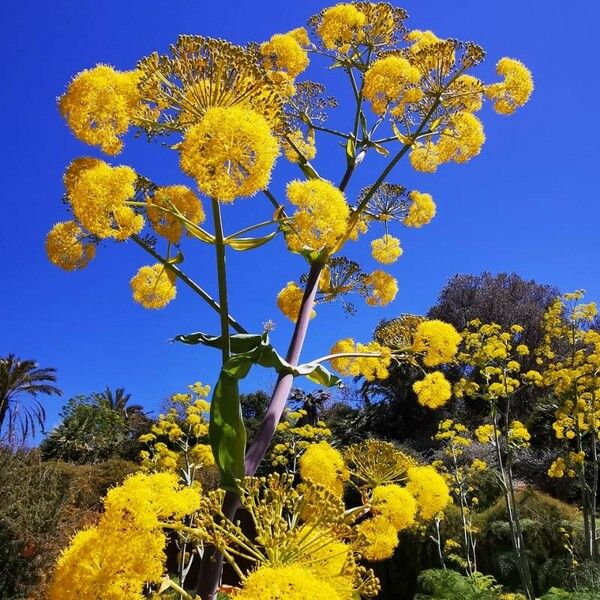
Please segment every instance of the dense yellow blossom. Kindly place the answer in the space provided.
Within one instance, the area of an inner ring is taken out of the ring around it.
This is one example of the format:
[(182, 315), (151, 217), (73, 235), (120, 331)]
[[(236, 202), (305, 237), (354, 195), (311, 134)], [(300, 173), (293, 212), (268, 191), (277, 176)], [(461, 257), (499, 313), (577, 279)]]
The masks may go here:
[(158, 309), (163, 307), (176, 297), (175, 275), (162, 264), (158, 263), (151, 266), (144, 266), (140, 268), (136, 274), (131, 280), (131, 286), (134, 300), (146, 308)]
[(523, 423), (517, 420), (513, 420), (509, 425), (508, 436), (508, 441), (512, 444), (518, 447), (528, 447), (530, 442), (531, 436), (529, 432)]
[(144, 218), (125, 203), (134, 197), (137, 176), (134, 170), (126, 166), (112, 167), (105, 162), (86, 159), (78, 159), (67, 170), (65, 177), (69, 202), (78, 221), (91, 233), (103, 238), (113, 237), (118, 240), (123, 240), (133, 234), (139, 233), (144, 225)]
[(298, 252), (308, 249), (320, 251), (325, 248), (332, 248), (336, 242), (346, 231), (349, 212), (349, 207), (342, 192), (328, 181), (320, 180), (310, 180), (304, 181), (294, 180), (287, 185), (287, 196), (291, 203), (299, 209), (292, 216), (290, 227), (286, 240), (291, 251)]
[(324, 10), (321, 16), (321, 20), (316, 30), (325, 47), (330, 50), (337, 49), (341, 52), (347, 52), (353, 43), (357, 43), (362, 39), (363, 35), (362, 27), (366, 24), (367, 19), (364, 13), (357, 8), (354, 4), (346, 3), (341, 3)]
[(325, 441), (322, 441), (315, 444), (311, 444), (299, 459), (299, 467), (300, 473), (303, 479), (310, 481), (323, 487), (335, 495), (339, 497), (343, 496), (344, 486), (349, 477), (349, 473), (344, 461), (342, 454)]
[[(378, 115), (383, 115), (392, 103), (403, 105), (408, 86), (418, 83), (421, 75), (418, 69), (412, 65), (406, 58), (392, 55), (377, 60), (370, 66), (364, 77), (363, 96), (370, 101), (373, 112)], [(411, 96), (411, 100), (414, 101), (415, 96)], [(420, 99), (417, 93), (416, 100)]]
[(474, 432), (479, 442), (484, 444), (491, 443), (495, 441), (495, 429), (493, 424), (485, 424), (476, 428)]
[(408, 50), (408, 55), (412, 61), (416, 64), (423, 75), (427, 75), (431, 71), (438, 71), (443, 76), (447, 75), (451, 70), (455, 64), (456, 57), (455, 54), (456, 47), (452, 40), (445, 40), (438, 37), (430, 30), (412, 30), (406, 35), (406, 39), (413, 43)]
[(372, 500), (373, 509), (376, 514), (389, 521), (392, 526), (399, 532), (410, 527), (414, 524), (417, 511), (417, 504), (414, 498), (405, 488), (395, 484), (376, 486), (373, 491)]
[(451, 83), (442, 99), (442, 104), (448, 109), (459, 111), (476, 112), (482, 108), (484, 87), (482, 82), (472, 75), (464, 74), (458, 77)]
[(436, 409), (446, 404), (452, 394), (451, 385), (441, 372), (437, 371), (426, 375), (423, 379), (415, 382), (412, 387), (417, 396), (418, 401), (422, 406), (426, 406), (432, 409)]
[(439, 155), (442, 162), (446, 162), (453, 161), (457, 163), (461, 163), (465, 162), (479, 154), (485, 139), (482, 122), (470, 112), (464, 111), (456, 113), (450, 117), (447, 127), (443, 130), (440, 138), (438, 142)]
[(372, 255), (374, 259), (383, 264), (389, 264), (393, 263), (402, 255), (403, 251), (400, 245), (400, 241), (392, 235), (386, 233), (382, 237), (372, 241), (371, 245), (372, 247)]
[(49, 591), (49, 600), (143, 600), (145, 584), (157, 582), (163, 574), (164, 567), (166, 538), (162, 530), (162, 524), (172, 519), (179, 519), (195, 511), (199, 505), (200, 497), (198, 488), (180, 488), (177, 475), (168, 473), (147, 474), (138, 473), (128, 477), (121, 486), (110, 489), (104, 502), (105, 510), (97, 527), (84, 530), (78, 533), (59, 559)]
[(372, 561), (377, 561), (384, 560), (391, 557), (398, 543), (398, 533), (395, 527), (387, 519), (382, 516), (376, 516), (358, 524), (356, 528), (358, 534), (365, 537), (365, 545), (361, 548), (361, 552), (366, 559)]
[(309, 129), (306, 139), (301, 130), (295, 130), (288, 134), (281, 144), (286, 158), (293, 163), (301, 162), (300, 153), (305, 161), (312, 161), (316, 155), (316, 149), (314, 129)]
[(72, 195), (74, 187), (81, 174), (85, 172), (89, 168), (103, 164), (105, 164), (103, 160), (91, 157), (80, 157), (73, 160), (68, 166), (63, 176), (63, 181), (68, 196)]
[(70, 271), (85, 268), (95, 255), (96, 246), (85, 239), (86, 236), (77, 223), (73, 221), (59, 222), (51, 229), (46, 238), (46, 252), (49, 259), (53, 264), (65, 270)]
[(416, 466), (408, 470), (408, 481), (405, 488), (414, 496), (418, 503), (419, 516), (426, 521), (430, 520), (443, 510), (451, 501), (449, 490), (444, 478), (431, 466)]
[(485, 90), (486, 94), (494, 103), (494, 108), (497, 113), (504, 115), (512, 114), (516, 109), (524, 105), (530, 97), (533, 91), (533, 79), (530, 70), (519, 61), (511, 58), (505, 57), (500, 60), (496, 66), (496, 73), (504, 77), (504, 81), (487, 86)]
[(362, 356), (340, 357), (331, 360), (332, 365), (336, 371), (343, 375), (356, 377), (361, 376), (370, 381), (378, 379), (386, 379), (389, 375), (389, 368), (391, 361), (391, 353), (390, 349), (374, 341), (365, 344), (357, 343), (352, 338), (345, 338), (337, 342), (330, 350), (330, 354), (372, 354), (375, 356)]
[(376, 270), (362, 280), (370, 288), (370, 292), (366, 300), (367, 304), (371, 306), (385, 306), (394, 300), (398, 291), (398, 285), (397, 281), (392, 275), (380, 270)]
[(238, 105), (225, 108), (217, 107), (208, 109), (200, 122), (188, 128), (180, 148), (180, 165), (183, 171), (195, 179), (200, 190), (208, 196), (213, 197), (224, 202), (230, 202), (240, 196), (251, 196), (268, 185), (272, 169), (279, 152), (278, 145), (265, 118), (253, 110)]
[(427, 366), (436, 366), (451, 361), (456, 354), (461, 338), (460, 334), (456, 330), (451, 324), (436, 319), (423, 321), (419, 323), (416, 330), (412, 349), (416, 353), (423, 353), (423, 363)]
[(174, 185), (157, 189), (153, 196), (147, 198), (148, 216), (154, 230), (172, 243), (178, 243), (182, 235), (184, 228), (182, 221), (171, 212), (167, 212), (163, 209), (180, 213), (181, 217), (197, 226), (205, 220), (205, 214), (202, 204), (192, 190), (182, 185)]
[(137, 87), (140, 76), (139, 71), (120, 72), (107, 65), (99, 65), (92, 69), (83, 71), (76, 75), (63, 96), (59, 99), (59, 109), (76, 137), (87, 144), (99, 146), (106, 154), (115, 155), (121, 151), (123, 144), (119, 136), (126, 133), (140, 104), (140, 97)]
[(402, 222), (409, 227), (419, 228), (429, 223), (434, 217), (436, 213), (436, 205), (431, 195), (426, 193), (422, 193), (415, 190), (409, 193), (409, 199), (412, 201), (407, 213)]
[[(279, 293), (277, 297), (277, 304), (279, 308), (288, 319), (295, 322), (298, 317), (302, 301), (305, 292), (295, 282), (291, 281), (286, 284), (286, 285)], [(316, 317), (316, 311), (312, 310), (311, 313), (311, 318)]]
[(409, 158), (412, 165), (417, 171), (432, 173), (436, 171), (439, 165), (451, 161), (462, 164), (480, 153), (485, 137), (482, 123), (478, 118), (468, 111), (460, 111), (451, 115), (445, 127), (441, 132), (437, 143), (430, 140), (423, 143), (417, 142), (413, 147)]
[(274, 34), (269, 41), (262, 44), (260, 49), (262, 54), (266, 59), (269, 68), (276, 71), (285, 71), (291, 78), (295, 78), (307, 68), (309, 63), (308, 55), (303, 46), (307, 46), (309, 42), (306, 31), (301, 27), (285, 34)]
[(243, 585), (242, 591), (236, 596), (237, 600), (287, 600), (305, 600), (309, 598), (313, 600), (349, 600), (349, 597), (345, 598), (341, 597), (333, 585), (327, 581), (319, 578), (308, 568), (297, 564), (289, 564), (275, 567), (269, 566), (262, 566), (248, 576)]

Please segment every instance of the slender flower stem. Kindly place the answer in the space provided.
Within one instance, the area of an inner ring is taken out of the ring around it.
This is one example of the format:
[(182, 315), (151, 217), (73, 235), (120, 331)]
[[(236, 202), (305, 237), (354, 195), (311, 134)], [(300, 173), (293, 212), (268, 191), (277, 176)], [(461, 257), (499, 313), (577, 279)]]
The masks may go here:
[[(131, 237), (132, 240), (173, 273), (212, 307), (212, 308), (221, 314), (221, 306), (201, 287), (190, 278), (180, 269), (159, 254), (138, 236), (134, 234)], [(231, 326), (235, 331), (241, 334), (248, 333), (246, 329), (235, 319), (229, 314), (228, 319)]]

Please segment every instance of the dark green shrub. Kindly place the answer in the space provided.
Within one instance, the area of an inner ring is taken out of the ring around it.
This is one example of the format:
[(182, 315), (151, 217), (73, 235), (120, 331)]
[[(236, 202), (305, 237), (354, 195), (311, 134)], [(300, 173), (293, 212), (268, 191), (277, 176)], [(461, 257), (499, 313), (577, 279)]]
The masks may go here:
[[(526, 546), (537, 593), (541, 593), (553, 585), (560, 584), (563, 588), (568, 577), (567, 562), (569, 556), (564, 547), (564, 539), (561, 531), (562, 527), (573, 532), (577, 546), (581, 520), (577, 509), (543, 493), (532, 489), (525, 489), (517, 492), (517, 503), (521, 520)], [(510, 538), (510, 531), (504, 500), (500, 500), (478, 516), (475, 523), (480, 530), (478, 547), (479, 569), (494, 576), (502, 584), (512, 588), (519, 587), (519, 579)]]
[(418, 593), (414, 596), (415, 600), (435, 600), (439, 599), (458, 600), (500, 600), (502, 591), (493, 578), (479, 573), (470, 578), (464, 576), (455, 571), (449, 570), (430, 569), (420, 574), (417, 581), (418, 587)]
[(597, 600), (600, 596), (600, 589), (592, 590), (584, 590), (575, 592), (571, 592), (557, 588), (551, 588), (548, 592), (541, 597), (540, 600)]

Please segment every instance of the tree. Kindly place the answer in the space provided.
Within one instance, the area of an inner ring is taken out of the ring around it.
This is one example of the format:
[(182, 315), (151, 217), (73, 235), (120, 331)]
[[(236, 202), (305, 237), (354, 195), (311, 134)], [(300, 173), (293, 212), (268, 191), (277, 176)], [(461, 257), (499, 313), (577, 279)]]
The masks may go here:
[(136, 459), (141, 448), (138, 442), (138, 437), (148, 430), (150, 421), (142, 412), (136, 413), (136, 418), (127, 418), (126, 413), (112, 408), (104, 399), (103, 394), (93, 394), (89, 396), (79, 395), (70, 399), (61, 412), (61, 423), (48, 434), (39, 447), (45, 458), (60, 459), (70, 462), (85, 463), (97, 463), (111, 458)]
[(524, 328), (522, 342), (531, 348), (536, 348), (541, 341), (543, 333), (542, 318), (545, 311), (551, 303), (560, 293), (556, 287), (537, 283), (535, 280), (526, 280), (515, 273), (500, 273), (496, 275), (485, 272), (480, 275), (456, 274), (449, 280), (440, 293), (436, 304), (430, 308), (427, 316), (432, 319), (439, 319), (452, 324), (460, 331), (465, 329), (470, 320), (477, 319), (485, 323), (497, 323), (505, 329), (516, 323)]
[(135, 414), (144, 413), (143, 405), (138, 404), (128, 405), (131, 398), (131, 394), (127, 393), (124, 388), (116, 388), (114, 392), (107, 386), (104, 391), (95, 395), (99, 402), (104, 402), (113, 411), (123, 414), (126, 419)]
[(62, 390), (53, 384), (57, 381), (56, 370), (52, 368), (39, 368), (36, 362), (32, 360), (20, 360), (13, 353), (0, 359), (0, 434), (5, 430), (5, 435), (9, 442), (23, 441), (30, 435), (35, 435), (36, 424), (42, 429), (45, 421), (45, 408), (38, 396), (62, 395)]

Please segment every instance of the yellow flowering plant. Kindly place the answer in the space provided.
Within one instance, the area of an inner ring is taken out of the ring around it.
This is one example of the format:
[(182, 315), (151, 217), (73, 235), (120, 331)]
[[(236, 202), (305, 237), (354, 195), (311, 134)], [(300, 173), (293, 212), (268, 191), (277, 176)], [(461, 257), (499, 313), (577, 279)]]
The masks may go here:
[[(459, 507), (463, 537), (460, 544), (450, 539), (446, 541), (444, 548), (445, 552), (440, 552), (441, 557), (445, 555), (466, 570), (467, 575), (471, 576), (477, 572), (477, 557), (476, 550), (478, 529), (473, 522), (473, 517), (479, 503), (475, 483), (476, 475), (487, 468), (487, 463), (478, 457), (466, 463), (464, 459), (465, 449), (471, 447), (474, 441), (472, 434), (466, 426), (451, 419), (445, 419), (438, 424), (438, 432), (433, 438), (442, 444), (444, 460), (436, 461), (434, 464), (444, 475), (451, 491), (455, 504)], [(438, 533), (438, 538), (441, 544), (441, 537)], [(459, 550), (462, 554), (458, 555)]]
[[(155, 261), (141, 268), (130, 282), (135, 302), (157, 310), (175, 300), (178, 285), (187, 286), (219, 314), (219, 334), (200, 332), (174, 337), (180, 343), (199, 344), (221, 351), (222, 368), (211, 395), (208, 438), (223, 487), (204, 507), (213, 514), (195, 534), (216, 549), (203, 563), (195, 591), (205, 600), (214, 598), (224, 558), (231, 559), (217, 523), (232, 523), (240, 502), (248, 511), (257, 498), (284, 484), (282, 479), (252, 479), (271, 444), (295, 377), (304, 376), (322, 386), (339, 385), (340, 379), (323, 366), (328, 362), (343, 375), (385, 378), (392, 361), (421, 361), (429, 368), (451, 360), (457, 345), (456, 332), (441, 322), (425, 322), (410, 345), (394, 349), (375, 342), (363, 344), (346, 337), (329, 354), (300, 364), (300, 355), (316, 302), (329, 302), (356, 292), (369, 306), (382, 307), (393, 301), (399, 289), (395, 276), (381, 269), (366, 271), (339, 253), (373, 229), (383, 229), (372, 243), (372, 258), (387, 266), (402, 255), (400, 240), (391, 233), (392, 225), (420, 228), (432, 220), (437, 209), (431, 195), (387, 181), (396, 166), (405, 155), (415, 170), (428, 174), (447, 162), (463, 163), (480, 153), (485, 137), (477, 112), (488, 97), (499, 114), (508, 114), (526, 102), (534, 88), (530, 72), (518, 61), (503, 58), (497, 66), (501, 81), (487, 86), (469, 72), (481, 62), (485, 52), (473, 43), (439, 38), (430, 31), (406, 30), (406, 11), (384, 3), (339, 3), (310, 18), (308, 26), (277, 35), (261, 44), (235, 45), (227, 41), (182, 34), (164, 55), (155, 52), (140, 59), (134, 70), (120, 71), (102, 64), (76, 75), (59, 101), (60, 110), (75, 137), (113, 157), (121, 152), (127, 131), (136, 131), (178, 155), (181, 171), (195, 182), (196, 191), (180, 184), (160, 185), (126, 165), (114, 165), (95, 157), (77, 158), (64, 175), (66, 204), (73, 218), (52, 228), (45, 244), (50, 261), (67, 270), (84, 269), (101, 239), (138, 245)], [(274, 241), (280, 235), (287, 249), (308, 263), (308, 272), (297, 282), (289, 281), (276, 300), (283, 313), (295, 323), (288, 350), (282, 355), (271, 345), (267, 331), (252, 334), (232, 316), (226, 261), (227, 253), (249, 251)], [(255, 364), (276, 371), (277, 379), (265, 417), (249, 449), (240, 406), (239, 382)], [(437, 506), (445, 496), (433, 473), (416, 466), (404, 492), (385, 490), (370, 498), (371, 506), (399, 505), (409, 492), (416, 498), (416, 515), (426, 519), (430, 511), (420, 499)], [(218, 300), (190, 276), (185, 245), (193, 243), (214, 246)], [(230, 234), (223, 221), (221, 207), (251, 196), (259, 214), (259, 197), (266, 199), (263, 219)], [(348, 81), (348, 97), (328, 99), (323, 85), (303, 78), (316, 54)], [(276, 560), (264, 564), (274, 582), (313, 581), (317, 591), (325, 576), (315, 567), (308, 576), (290, 557), (284, 565)], [(420, 402), (435, 409), (449, 399), (449, 385), (439, 370), (426, 376), (417, 391)], [(342, 142), (343, 175), (318, 173), (318, 141), (330, 137)], [(350, 193), (348, 185), (374, 152), (386, 159), (385, 166), (360, 193)], [(277, 598), (278, 590), (263, 587), (261, 570), (246, 574), (237, 566), (244, 597)], [(269, 185), (282, 148), (284, 157), (298, 168), (298, 178), (287, 183), (284, 194)], [(367, 538), (386, 540), (388, 549), (400, 523), (382, 515), (369, 521)], [(332, 129), (325, 120), (329, 109), (340, 103), (351, 106), (346, 130)], [(351, 594), (371, 593), (374, 586), (356, 584)], [(349, 597), (349, 579), (342, 581), (339, 596)], [(433, 480), (439, 491), (430, 494)], [(173, 426), (167, 434), (180, 435)]]
[(566, 477), (576, 478), (580, 492), (584, 525), (586, 558), (598, 560), (600, 553), (597, 529), (597, 501), (600, 464), (598, 457), (598, 446), (600, 439), (600, 333), (594, 323), (598, 312), (596, 303), (583, 303), (585, 291), (579, 290), (555, 299), (546, 312), (543, 319), (544, 337), (536, 353), (537, 370), (531, 376), (537, 385), (550, 391), (557, 404), (553, 428), (556, 438), (562, 440), (564, 451), (550, 465), (548, 476), (557, 478)]
[(510, 419), (511, 406), (515, 393), (522, 385), (531, 381), (531, 377), (521, 372), (521, 359), (529, 354), (529, 349), (522, 341), (523, 326), (514, 324), (506, 330), (496, 323), (482, 323), (477, 319), (470, 322), (462, 334), (462, 340), (457, 359), (462, 366), (463, 376), (454, 386), (453, 394), (457, 397), (481, 398), (489, 404), (489, 422), (476, 427), (474, 434), (480, 444), (490, 444), (494, 451), (496, 473), (503, 492), (509, 523), (512, 543), (517, 559), (518, 572), (527, 598), (531, 600), (535, 597), (516, 498), (513, 471), (514, 454), (521, 449), (529, 446), (530, 434), (522, 422)]

